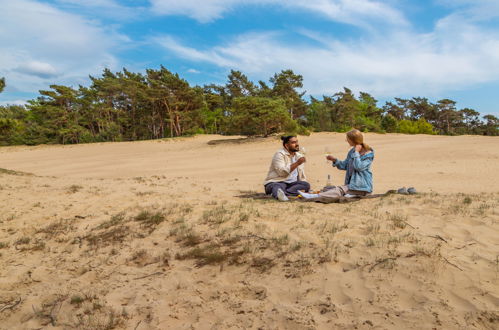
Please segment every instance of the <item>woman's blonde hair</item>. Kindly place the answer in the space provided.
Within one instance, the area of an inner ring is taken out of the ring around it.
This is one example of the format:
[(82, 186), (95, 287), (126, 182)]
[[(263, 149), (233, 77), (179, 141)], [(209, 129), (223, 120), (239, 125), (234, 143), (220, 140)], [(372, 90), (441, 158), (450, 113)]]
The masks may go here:
[(368, 144), (363, 142), (363, 135), (360, 131), (356, 129), (353, 129), (346, 133), (347, 137), (347, 139), (356, 144), (357, 145), (358, 144), (362, 145), (363, 148), (368, 151), (372, 151), (372, 149)]

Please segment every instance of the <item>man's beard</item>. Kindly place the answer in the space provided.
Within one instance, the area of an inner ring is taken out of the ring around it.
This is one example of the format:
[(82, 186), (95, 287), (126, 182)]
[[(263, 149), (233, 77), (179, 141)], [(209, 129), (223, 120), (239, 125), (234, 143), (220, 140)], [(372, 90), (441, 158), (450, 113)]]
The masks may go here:
[(289, 151), (292, 152), (298, 152), (299, 151), (299, 147), (295, 147), (297, 148), (289, 148)]

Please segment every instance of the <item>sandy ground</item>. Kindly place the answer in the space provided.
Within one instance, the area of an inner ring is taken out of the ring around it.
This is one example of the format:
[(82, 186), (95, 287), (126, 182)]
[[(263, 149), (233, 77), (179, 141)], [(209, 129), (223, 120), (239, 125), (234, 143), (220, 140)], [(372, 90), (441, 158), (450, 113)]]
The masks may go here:
[[(0, 329), (80, 328), (85, 329), (435, 329), (498, 329), (499, 321), (499, 138), (472, 136), (447, 137), (367, 134), (366, 141), (375, 148), (374, 177), (376, 193), (404, 186), (415, 186), (420, 193), (412, 196), (396, 195), (344, 204), (287, 203), (251, 198), (260, 190), (273, 153), (279, 148), (279, 140), (272, 138), (245, 143), (208, 145), (207, 141), (225, 139), (219, 136), (202, 136), (169, 140), (65, 146), (0, 147)], [(343, 134), (322, 133), (299, 138), (307, 153), (306, 171), (314, 189), (322, 187), (330, 173), (335, 184), (342, 184), (343, 174), (327, 164), (322, 153), (328, 145), (336, 156), (343, 158), (348, 150)]]

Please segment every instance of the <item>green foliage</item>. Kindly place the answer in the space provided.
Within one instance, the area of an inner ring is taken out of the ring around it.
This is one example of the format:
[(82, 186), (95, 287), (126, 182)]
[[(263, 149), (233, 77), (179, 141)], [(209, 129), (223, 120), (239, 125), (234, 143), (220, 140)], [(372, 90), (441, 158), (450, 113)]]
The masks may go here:
[(0, 145), (10, 145), (21, 144), (25, 143), (25, 136), (26, 128), (24, 119), (26, 116), (26, 112), (24, 108), (20, 106), (12, 106), (0, 107)]
[[(346, 87), (331, 96), (325, 95), (321, 99), (310, 96), (310, 102), (304, 101), (303, 77), (290, 70), (284, 70), (273, 75), (268, 82), (260, 81), (254, 83), (240, 71), (231, 70), (224, 85), (191, 86), (185, 79), (161, 66), (158, 70), (149, 69), (144, 73), (134, 73), (124, 69), (116, 73), (105, 69), (100, 77), (90, 77), (91, 85), (76, 88), (60, 85), (50, 85), (50, 89), (40, 91), (40, 96), (23, 106), (0, 106), (0, 145), (27, 144), (31, 145), (58, 143), (63, 144), (154, 139), (198, 134), (249, 135), (267, 136), (275, 133), (308, 134), (312, 131), (330, 131), (345, 132), (354, 127), (366, 132), (397, 132), (409, 134), (477, 134), (495, 136), (499, 135), (499, 120), (491, 115), (484, 116), (482, 121), (478, 112), (468, 108), (458, 110), (454, 101), (447, 99), (432, 103), (426, 98), (416, 97), (409, 99), (396, 98), (380, 107), (377, 100), (368, 93), (360, 92), (358, 96)], [(5, 88), (5, 79), (0, 77), (0, 92)]]
[(230, 132), (251, 136), (256, 135), (268, 136), (268, 135), (284, 131), (294, 131), (298, 129), (298, 125), (290, 116), (286, 108), (284, 100), (278, 99), (274, 99), (259, 97), (247, 96), (249, 97), (239, 97), (234, 99), (232, 112)]
[(387, 114), (382, 118), (381, 125), (382, 129), (390, 133), (397, 132), (398, 130), (398, 122), (396, 118), (392, 115), (391, 114)]
[(405, 120), (401, 120), (398, 124), (398, 131), (399, 133), (410, 134), (435, 134), (434, 131), (433, 126), (424, 119), (425, 118), (420, 118), (419, 120), (415, 121)]

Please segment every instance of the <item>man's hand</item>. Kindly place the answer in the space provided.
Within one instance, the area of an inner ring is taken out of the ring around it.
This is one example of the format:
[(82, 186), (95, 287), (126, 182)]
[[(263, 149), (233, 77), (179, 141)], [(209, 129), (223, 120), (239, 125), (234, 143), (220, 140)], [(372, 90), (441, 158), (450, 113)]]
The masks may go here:
[(333, 156), (332, 155), (328, 155), (327, 157), (326, 155), (326, 159), (333, 162), (333, 163), (336, 162), (337, 159)]
[(295, 162), (299, 165), (296, 166), (298, 166), (306, 162), (306, 158), (305, 157), (301, 157)]
[(355, 151), (359, 152), (359, 154), (362, 149), (362, 145), (359, 144), (355, 146)]
[(300, 157), (295, 163), (291, 164), (290, 168), (290, 172), (293, 172), (297, 167), (306, 162), (306, 158), (304, 157)]

